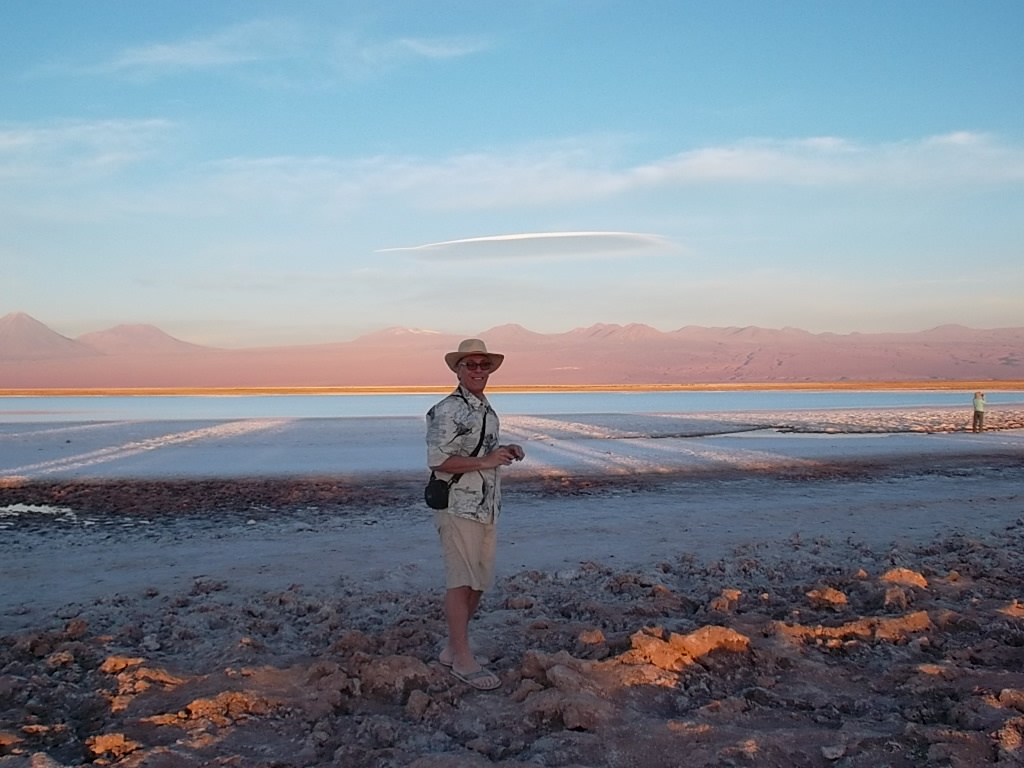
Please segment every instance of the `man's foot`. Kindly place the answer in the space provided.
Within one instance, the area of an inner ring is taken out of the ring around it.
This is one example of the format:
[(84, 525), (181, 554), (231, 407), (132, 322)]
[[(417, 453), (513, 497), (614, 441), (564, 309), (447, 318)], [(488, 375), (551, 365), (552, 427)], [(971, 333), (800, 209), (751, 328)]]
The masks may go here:
[(475, 671), (467, 673), (460, 672), (453, 667), (449, 667), (451, 674), (459, 680), (478, 690), (485, 691), (495, 690), (501, 686), (501, 681), (494, 673), (487, 669), (482, 667)]
[[(446, 648), (439, 653), (438, 661), (441, 665), (447, 668), (452, 668), (453, 664), (453, 657), (450, 651)], [(474, 658), (482, 667), (488, 660), (479, 656), (474, 656)]]

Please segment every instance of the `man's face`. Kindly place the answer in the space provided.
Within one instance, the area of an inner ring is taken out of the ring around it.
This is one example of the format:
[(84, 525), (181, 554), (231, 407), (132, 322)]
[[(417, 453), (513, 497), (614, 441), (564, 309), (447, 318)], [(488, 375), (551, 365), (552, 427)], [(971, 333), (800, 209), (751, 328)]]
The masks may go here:
[(486, 386), (489, 377), (491, 362), (487, 355), (473, 354), (462, 358), (457, 367), (458, 380), (468, 391), (475, 395), (481, 394)]

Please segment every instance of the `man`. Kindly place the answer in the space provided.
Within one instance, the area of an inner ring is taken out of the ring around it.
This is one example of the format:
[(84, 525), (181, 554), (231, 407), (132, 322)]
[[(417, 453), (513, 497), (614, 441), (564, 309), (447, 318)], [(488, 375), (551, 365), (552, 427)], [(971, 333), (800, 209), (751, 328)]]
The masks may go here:
[(483, 593), (493, 582), (496, 545), (496, 525), (501, 505), (500, 468), (525, 457), (520, 445), (499, 445), (499, 420), (483, 393), (490, 376), (503, 363), (504, 355), (489, 352), (481, 339), (465, 339), (456, 350), (445, 355), (445, 362), (457, 376), (459, 384), (453, 392), (430, 409), (426, 416), (427, 464), (442, 479), (451, 481), (448, 508), (435, 511), (435, 523), (443, 549), (447, 587), (444, 600), (448, 637), (438, 660), (460, 680), (480, 690), (493, 690), (501, 686), (499, 678), (475, 659), (469, 643), (469, 624), (479, 606)]
[(973, 401), (973, 410), (972, 431), (977, 433), (983, 431), (986, 406), (984, 393), (975, 391)]

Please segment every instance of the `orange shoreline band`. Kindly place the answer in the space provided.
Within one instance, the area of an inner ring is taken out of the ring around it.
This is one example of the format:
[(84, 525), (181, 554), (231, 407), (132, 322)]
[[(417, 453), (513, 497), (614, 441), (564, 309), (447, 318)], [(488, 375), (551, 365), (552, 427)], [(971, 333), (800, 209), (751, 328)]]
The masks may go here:
[[(1024, 381), (853, 381), (831, 382), (786, 382), (606, 385), (600, 384), (576, 385), (490, 385), (488, 391), (494, 393), (568, 393), (591, 392), (646, 392), (800, 390), (887, 390), (964, 391), (985, 390), (1024, 391)], [(370, 394), (397, 395), (445, 393), (451, 390), (451, 385), (436, 386), (356, 386), (334, 387), (208, 387), (157, 388), (153, 387), (125, 388), (42, 388), (0, 389), (0, 396), (154, 396), (209, 395), (361, 395)]]

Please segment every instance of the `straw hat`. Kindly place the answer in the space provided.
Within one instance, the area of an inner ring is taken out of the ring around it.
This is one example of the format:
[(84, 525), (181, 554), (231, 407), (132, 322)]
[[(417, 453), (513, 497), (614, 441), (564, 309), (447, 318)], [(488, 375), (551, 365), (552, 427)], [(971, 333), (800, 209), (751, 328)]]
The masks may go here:
[(445, 361), (448, 366), (453, 372), (457, 372), (457, 368), (460, 361), (465, 357), (472, 355), (482, 355), (487, 356), (490, 360), (492, 365), (491, 372), (497, 370), (503, 361), (505, 355), (501, 354), (488, 352), (484, 341), (479, 339), (465, 339), (459, 345), (458, 350), (454, 352), (450, 352), (445, 355)]

